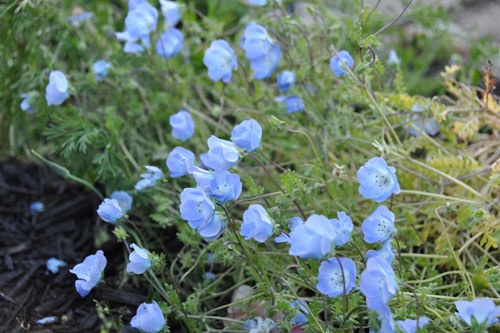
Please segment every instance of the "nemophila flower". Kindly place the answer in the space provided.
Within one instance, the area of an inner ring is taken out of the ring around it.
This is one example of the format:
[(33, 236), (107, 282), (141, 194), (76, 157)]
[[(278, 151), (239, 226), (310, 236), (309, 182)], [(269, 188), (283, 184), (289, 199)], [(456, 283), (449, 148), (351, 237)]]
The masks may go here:
[(193, 171), (195, 160), (195, 155), (190, 151), (182, 147), (176, 147), (170, 152), (168, 157), (166, 163), (170, 173), (170, 177), (174, 178), (181, 177), (185, 175), (189, 174)]
[(213, 135), (207, 140), (209, 150), (206, 154), (202, 154), (200, 157), (201, 162), (208, 168), (218, 171), (226, 170), (237, 164), (239, 160), (239, 152), (234, 143), (226, 140), (220, 139)]
[(400, 60), (395, 50), (391, 48), (388, 59), (389, 64), (394, 65), (396, 65), (400, 63)]
[(294, 83), (295, 79), (295, 75), (293, 72), (289, 71), (283, 71), (277, 75), (277, 81), (278, 89), (283, 92), (287, 92)]
[(21, 93), (20, 96), (22, 99), (20, 106), (21, 110), (24, 112), (29, 114), (34, 113), (35, 110), (31, 104), (31, 99), (32, 99), (35, 92), (31, 91), (33, 92), (25, 93)]
[[(299, 217), (291, 217), (287, 222), (288, 227), (292, 232), (295, 227), (305, 224), (304, 223), (304, 221)], [(276, 237), (275, 242), (280, 243), (290, 243), (290, 236), (283, 232), (280, 236)]]
[(165, 19), (166, 23), (168, 27), (173, 27), (180, 21), (181, 17), (181, 6), (177, 3), (174, 1), (160, 0), (160, 4), (162, 13)]
[(125, 29), (129, 34), (133, 38), (142, 38), (149, 35), (155, 29), (157, 24), (158, 14), (157, 10), (146, 1), (139, 3), (136, 7), (129, 11), (125, 19)]
[(321, 258), (331, 251), (336, 235), (333, 223), (324, 216), (323, 215), (313, 214), (302, 224), (298, 224), (290, 233), (290, 242), (291, 246), (288, 253), (293, 256), (297, 256), (303, 258)]
[(212, 272), (206, 272), (203, 277), (204, 277), (205, 280), (214, 281), (216, 280), (216, 275)]
[(259, 80), (269, 78), (279, 63), (282, 55), (281, 50), (278, 44), (273, 44), (273, 45), (268, 53), (260, 57), (250, 60), (250, 66), (254, 72), (254, 79)]
[(130, 246), (134, 251), (129, 254), (129, 263), (127, 264), (126, 271), (129, 273), (142, 274), (150, 267), (152, 263), (150, 259), (149, 260), (149, 255), (148, 251), (144, 249), (139, 247), (135, 244), (131, 244)]
[(164, 328), (165, 324), (165, 319), (161, 309), (157, 303), (154, 301), (151, 303), (142, 303), (137, 309), (136, 315), (132, 318), (130, 323), (131, 327), (138, 329), (145, 333), (156, 333), (160, 331)]
[(273, 45), (273, 41), (268, 34), (266, 29), (262, 26), (254, 22), (249, 22), (246, 27), (244, 32), (242, 36), (240, 44), (244, 51), (248, 60), (252, 60), (266, 56), (271, 50)]
[(351, 232), (353, 231), (354, 226), (350, 217), (344, 212), (337, 212), (338, 219), (329, 219), (333, 224), (336, 236), (335, 239), (335, 246), (342, 246), (346, 244), (350, 241), (351, 236)]
[(231, 141), (235, 143), (239, 148), (244, 149), (249, 152), (256, 150), (260, 145), (261, 140), (262, 136), (262, 128), (258, 122), (252, 119), (242, 121), (239, 125), (234, 127), (231, 133)]
[(267, 4), (267, 0), (248, 0), (248, 3), (253, 6), (265, 6)]
[(351, 55), (350, 55), (348, 51), (344, 50), (342, 50), (332, 57), (330, 61), (330, 66), (335, 76), (346, 76), (347, 74), (346, 69), (348, 68), (352, 68), (354, 64), (354, 61)]
[(396, 169), (393, 167), (389, 167), (384, 159), (379, 157), (375, 157), (371, 159), (357, 171), (357, 178), (360, 184), (359, 193), (365, 198), (372, 199), (377, 202), (381, 202), (389, 198), (392, 194), (396, 194), (400, 193), (400, 187), (395, 173)]
[(82, 23), (91, 19), (95, 15), (91, 12), (89, 12), (83, 11), (83, 12), (73, 15), (69, 16), (66, 20), (74, 26), (78, 26)]
[(29, 208), (31, 216), (32, 215), (34, 215), (38, 213), (44, 212), (45, 208), (45, 205), (41, 202), (37, 201), (32, 203), (31, 203)]
[(243, 222), (240, 231), (240, 235), (244, 236), (245, 240), (254, 239), (258, 242), (262, 243), (266, 241), (273, 231), (273, 224), (266, 210), (262, 206), (257, 204), (252, 204), (243, 214)]
[(365, 295), (368, 308), (375, 311), (382, 307), (387, 305), (390, 300), (396, 295), (397, 289), (397, 283), (394, 271), (390, 265), (383, 259), (379, 257), (372, 257), (367, 260), (366, 269), (362, 272), (360, 282), (360, 290)]
[(142, 179), (137, 182), (135, 186), (136, 191), (137, 190), (141, 190), (148, 187), (155, 186), (157, 182), (157, 180), (161, 179), (163, 175), (162, 171), (157, 167), (153, 166), (145, 166), (146, 172), (140, 175)]
[(361, 228), (364, 235), (365, 242), (370, 243), (383, 242), (389, 239), (389, 238), (395, 231), (394, 222), (395, 216), (386, 206), (382, 205), (377, 207), (373, 213), (364, 220)]
[(169, 117), (169, 121), (172, 128), (172, 136), (176, 139), (183, 141), (190, 139), (194, 133), (194, 122), (191, 116), (186, 110), (181, 110)]
[[(378, 318), (380, 322), (378, 326), (378, 331), (376, 332), (383, 333), (397, 333), (396, 328), (391, 311), (389, 306), (385, 305), (383, 305), (377, 310), (376, 311), (378, 315)], [(370, 329), (370, 333), (374, 332)]]
[(498, 322), (499, 322), (498, 316), (500, 315), (500, 306), (495, 306), (495, 303), (489, 298), (485, 297), (469, 301), (457, 301), (454, 303), (457, 310), (456, 315), (470, 327), (476, 326), (475, 323), (479, 326), (485, 328)]
[(287, 112), (290, 113), (302, 112), (303, 111), (305, 106), (303, 100), (299, 97), (295, 95), (291, 95), (289, 96), (279, 96), (275, 98), (276, 101), (281, 103), (285, 103), (287, 108)]
[(53, 105), (59, 105), (63, 103), (67, 99), (69, 95), (68, 88), (69, 90), (69, 84), (67, 80), (65, 75), (60, 71), (51, 71), (49, 77), (49, 83), (46, 88), (46, 95), (45, 95), (48, 106)]
[(122, 209), (119, 204), (119, 202), (115, 199), (106, 198), (99, 206), (97, 210), (97, 213), (102, 220), (113, 224), (124, 216)]
[(356, 275), (356, 269), (354, 261), (348, 258), (339, 258), (333, 257), (325, 261), (320, 264), (318, 276), (318, 283), (316, 287), (321, 293), (331, 297), (336, 297), (340, 295), (349, 293), (355, 285)]
[(250, 333), (269, 333), (269, 332), (274, 329), (278, 329), (276, 324), (272, 319), (268, 318), (263, 319), (261, 316), (255, 318), (247, 320), (245, 322), (243, 325), (243, 329), (248, 331)]
[(72, 270), (71, 268), (69, 273), (75, 274), (78, 279), (75, 283), (76, 291), (83, 297), (87, 296), (90, 292), (100, 281), (105, 267), (107, 263), (107, 261), (102, 250), (98, 250), (94, 255), (90, 255), (85, 258), (82, 263), (75, 265)]
[(412, 110), (411, 117), (409, 117), (409, 121), (411, 125), (406, 127), (412, 136), (416, 136), (416, 137), (420, 136), (423, 132), (431, 136), (436, 136), (439, 132), (440, 128), (438, 122), (433, 118), (429, 118), (424, 116), (424, 108), (419, 104), (417, 103), (413, 105)]
[(133, 201), (132, 197), (126, 192), (124, 191), (115, 191), (110, 195), (110, 199), (113, 199), (117, 201), (123, 213), (125, 214), (131, 209)]
[(211, 241), (215, 240), (220, 237), (226, 226), (226, 220), (219, 214), (215, 213), (207, 224), (198, 228), (198, 233), (207, 241)]
[(222, 170), (224, 171), (215, 172), (213, 178), (210, 183), (210, 190), (209, 195), (219, 202), (219, 203), (223, 204), (229, 201), (237, 199), (241, 193), (242, 189), (242, 185), (239, 174), (233, 174), (226, 170)]
[(229, 45), (225, 40), (216, 40), (212, 41), (210, 47), (206, 50), (204, 55), (203, 62), (208, 69), (208, 75), (211, 80), (216, 81), (222, 80), (223, 82), (227, 83), (231, 80), (232, 71), (237, 69), (237, 60), (236, 56), (234, 52)]
[(47, 260), (46, 263), (47, 270), (51, 272), (53, 274), (57, 274), (59, 271), (59, 269), (67, 266), (67, 263), (63, 261), (53, 257)]
[(142, 38), (135, 38), (131, 36), (127, 30), (123, 32), (116, 32), (115, 34), (118, 40), (125, 42), (124, 48), (124, 52), (132, 54), (138, 54), (144, 51), (144, 48), (150, 48), (150, 40), (148, 35)]
[(104, 60), (98, 60), (93, 64), (92, 68), (95, 75), (97, 81), (102, 81), (104, 78), (108, 73), (108, 71), (111, 66), (111, 64)]
[(128, 0), (128, 5), (129, 11), (131, 11), (135, 9), (138, 6), (143, 3), (147, 2), (147, 0)]
[(215, 204), (202, 189), (196, 188), (185, 188), (180, 195), (180, 199), (181, 203), (180, 206), (181, 218), (187, 221), (192, 228), (199, 228), (205, 226), (212, 219), (215, 209)]
[(196, 166), (194, 166), (192, 171), (191, 174), (195, 180), (197, 185), (197, 189), (198, 187), (206, 192), (210, 192), (210, 184), (212, 180), (214, 177), (214, 173), (211, 171), (206, 170)]
[(388, 240), (384, 242), (379, 250), (368, 250), (366, 253), (366, 259), (373, 257), (379, 257), (385, 260), (391, 265), (395, 257), (390, 240)]
[(418, 329), (416, 328), (423, 329), (430, 321), (430, 319), (426, 317), (420, 317), (418, 321), (418, 328), (417, 325), (417, 320), (407, 319), (403, 321), (396, 321), (396, 322), (401, 330), (405, 333), (417, 333)]
[(156, 44), (156, 51), (159, 56), (164, 57), (172, 57), (178, 54), (182, 49), (184, 37), (181, 31), (175, 28), (170, 28), (162, 34)]
[(307, 323), (308, 319), (307, 320), (307, 316), (309, 313), (307, 307), (307, 303), (306, 301), (302, 299), (297, 299), (299, 300), (294, 300), (289, 303), (291, 308), (296, 308), (297, 310), (297, 314), (290, 320), (292, 324), (301, 326)]

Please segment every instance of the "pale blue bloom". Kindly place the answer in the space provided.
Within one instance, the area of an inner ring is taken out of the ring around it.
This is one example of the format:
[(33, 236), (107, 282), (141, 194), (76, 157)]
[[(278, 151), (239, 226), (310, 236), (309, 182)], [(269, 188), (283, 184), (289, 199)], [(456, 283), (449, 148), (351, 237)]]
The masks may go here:
[(204, 275), (204, 279), (207, 280), (211, 281), (215, 281), (216, 277), (216, 275), (212, 272), (206, 272)]
[(211, 241), (215, 240), (220, 237), (226, 226), (226, 220), (219, 214), (215, 213), (207, 224), (198, 228), (198, 233), (207, 241)]
[(208, 75), (212, 81), (217, 81), (221, 80), (227, 84), (231, 79), (232, 71), (237, 69), (237, 59), (233, 51), (229, 45), (225, 40), (216, 40), (212, 41), (210, 47), (206, 50), (204, 55), (203, 62), (208, 69)]
[[(116, 32), (116, 37), (121, 41), (125, 41), (124, 50), (125, 53), (136, 54), (143, 52), (145, 47), (148, 48), (150, 47), (150, 43), (149, 36), (146, 36), (142, 38), (137, 38), (131, 37), (128, 31), (123, 31), (125, 32)], [(140, 40), (141, 44), (138, 44)]]
[(236, 146), (233, 142), (217, 138), (216, 136), (212, 135), (207, 141), (209, 151), (205, 154), (200, 155), (200, 159), (204, 166), (213, 170), (218, 171), (226, 170), (237, 164), (239, 160), (239, 152)]
[(95, 75), (97, 81), (102, 81), (104, 78), (108, 73), (109, 68), (112, 67), (110, 63), (104, 60), (98, 60), (93, 64), (92, 68)]
[(277, 329), (277, 325), (275, 323), (271, 318), (267, 318), (263, 319), (261, 316), (255, 318), (247, 320), (245, 322), (243, 325), (243, 329), (248, 331), (248, 333), (269, 333), (272, 329)]
[(355, 285), (356, 275), (356, 269), (354, 261), (348, 258), (342, 258), (332, 257), (320, 264), (318, 276), (318, 283), (316, 287), (321, 293), (331, 297), (336, 297), (340, 295), (349, 293)]
[(147, 2), (147, 0), (128, 0), (128, 4), (129, 10), (130, 11), (134, 10), (136, 7), (143, 3)]
[(303, 111), (305, 106), (303, 100), (299, 97), (295, 95), (291, 95), (289, 96), (279, 96), (275, 98), (276, 101), (281, 103), (285, 103), (287, 108), (287, 112), (290, 113), (302, 112)]
[(187, 221), (192, 228), (200, 228), (206, 226), (212, 219), (215, 209), (215, 204), (202, 189), (196, 188), (185, 188), (180, 195), (180, 199), (181, 203), (180, 206), (181, 218)]
[(85, 258), (82, 263), (76, 265), (68, 271), (71, 273), (77, 275), (78, 279), (75, 283), (76, 291), (83, 297), (87, 296), (90, 292), (100, 281), (105, 267), (107, 263), (107, 261), (102, 250), (98, 250), (94, 255), (90, 255)]
[(388, 240), (384, 242), (379, 250), (368, 250), (366, 253), (366, 259), (373, 257), (379, 257), (385, 260), (391, 265), (395, 257), (390, 240)]
[(129, 11), (125, 19), (125, 29), (129, 34), (133, 38), (142, 38), (147, 36), (155, 29), (157, 24), (158, 14), (157, 10), (147, 2), (142, 2), (136, 7)]
[(195, 155), (190, 151), (182, 147), (175, 147), (170, 153), (166, 161), (166, 164), (168, 168), (170, 173), (170, 177), (174, 178), (181, 177), (188, 174), (191, 174), (193, 170), (195, 161)]
[(280, 91), (285, 92), (289, 91), (290, 87), (294, 84), (295, 79), (295, 75), (293, 72), (289, 71), (283, 71), (277, 75), (277, 84)]
[(365, 198), (372, 199), (377, 202), (381, 202), (389, 198), (392, 194), (396, 194), (400, 193), (400, 187), (395, 173), (396, 169), (393, 167), (389, 167), (384, 159), (379, 157), (375, 157), (371, 159), (357, 171), (357, 178), (360, 184), (359, 193)]
[(400, 60), (395, 50), (393, 49), (390, 50), (388, 61), (390, 65), (396, 65), (400, 63)]
[(313, 214), (307, 219), (305, 223), (298, 223), (293, 229), (290, 234), (290, 242), (291, 246), (288, 253), (293, 256), (297, 256), (301, 258), (321, 258), (330, 252), (333, 246), (336, 235), (333, 223), (324, 216), (323, 215)]
[(129, 254), (129, 263), (127, 264), (126, 271), (129, 273), (142, 274), (150, 267), (152, 263), (150, 259), (149, 260), (149, 255), (148, 251), (144, 249), (139, 247), (135, 244), (131, 244), (130, 246), (134, 251)]
[(231, 141), (235, 143), (238, 147), (244, 149), (249, 152), (256, 150), (260, 146), (260, 142), (262, 137), (262, 128), (258, 122), (253, 119), (248, 120), (244, 120), (238, 125), (234, 127), (231, 133)]
[(424, 132), (430, 136), (434, 136), (438, 134), (440, 129), (439, 125), (433, 117), (429, 118), (424, 116), (424, 108), (419, 104), (417, 103), (413, 105), (412, 109), (411, 118), (409, 114), (409, 122), (414, 125), (417, 129), (412, 126), (406, 126), (411, 135), (418, 137)]
[(194, 122), (191, 116), (186, 110), (181, 110), (169, 117), (169, 121), (172, 128), (172, 136), (176, 139), (183, 141), (185, 141), (189, 139), (193, 136), (194, 132)]
[[(293, 231), (295, 227), (300, 226), (304, 224), (304, 221), (299, 217), (291, 217), (287, 222), (287, 224), (290, 230)], [(280, 236), (276, 237), (275, 242), (280, 243), (289, 243), (290, 245), (290, 237), (287, 233), (282, 232)]]
[(119, 202), (115, 199), (105, 198), (103, 202), (98, 206), (97, 213), (102, 220), (113, 224), (124, 216), (122, 209), (119, 204)]
[(302, 299), (297, 299), (299, 300), (294, 300), (289, 303), (290, 307), (295, 308), (297, 309), (297, 313), (290, 321), (292, 324), (301, 326), (306, 324), (308, 320), (307, 316), (309, 313), (307, 306), (308, 306), (306, 301)]
[(137, 309), (136, 315), (132, 318), (130, 323), (131, 327), (138, 329), (145, 333), (156, 333), (164, 329), (165, 323), (165, 319), (161, 309), (159, 305), (154, 301), (151, 303), (142, 303)]
[(250, 60), (250, 65), (254, 72), (254, 79), (258, 80), (265, 79), (270, 77), (274, 70), (278, 65), (281, 59), (282, 53), (281, 55), (281, 50), (278, 44), (274, 44), (270, 50), (267, 54), (254, 59)]
[(372, 310), (377, 311), (387, 305), (390, 300), (396, 295), (398, 285), (397, 284), (395, 273), (391, 266), (383, 259), (379, 257), (372, 257), (367, 260), (366, 269), (362, 272), (360, 282), (360, 290), (365, 295), (368, 308)]
[[(380, 322), (380, 324), (379, 329), (377, 333), (397, 333), (396, 328), (390, 308), (388, 305), (383, 305), (376, 310), (378, 314), (378, 318)], [(375, 332), (371, 329), (370, 328), (370, 333), (374, 333)]]
[(249, 5), (256, 6), (265, 6), (267, 4), (267, 0), (248, 0)]
[(147, 172), (140, 175), (142, 179), (136, 183), (135, 188), (137, 190), (141, 190), (148, 187), (155, 186), (157, 182), (157, 180), (161, 179), (163, 175), (162, 171), (157, 167), (153, 166), (145, 166), (146, 171)]
[(160, 4), (162, 13), (165, 19), (166, 23), (168, 27), (173, 27), (180, 21), (181, 17), (181, 6), (177, 3), (173, 1), (161, 0), (160, 0)]
[(333, 224), (334, 229), (336, 234), (335, 241), (335, 246), (342, 246), (346, 244), (350, 241), (351, 236), (351, 232), (353, 231), (354, 226), (350, 217), (344, 212), (337, 212), (338, 219), (329, 219)]
[(184, 37), (181, 31), (175, 28), (170, 28), (162, 34), (156, 44), (156, 51), (159, 56), (164, 57), (172, 57), (178, 54), (182, 49)]
[(268, 34), (266, 29), (262, 26), (253, 22), (249, 22), (246, 27), (241, 39), (240, 45), (244, 49), (247, 59), (251, 61), (252, 60), (266, 56), (270, 52), (273, 45), (272, 40)]
[(87, 12), (85, 11), (81, 13), (80, 14), (72, 15), (67, 18), (67, 21), (70, 23), (74, 26), (78, 26), (82, 23), (91, 19), (94, 15), (92, 12)]
[(34, 215), (38, 213), (44, 212), (45, 208), (45, 205), (41, 202), (37, 201), (30, 204), (30, 208), (29, 208), (31, 216), (32, 215)]
[(389, 210), (386, 206), (382, 205), (377, 207), (373, 213), (364, 220), (361, 227), (364, 237), (365, 242), (370, 243), (384, 242), (395, 232), (395, 228), (394, 223), (395, 217), (394, 213)]
[(29, 114), (34, 113), (35, 110), (31, 104), (31, 99), (34, 97), (32, 96), (36, 93), (33, 91), (32, 92), (26, 93), (21, 93), (20, 96), (23, 100), (21, 102), (20, 107), (22, 111)]
[(210, 183), (210, 190), (209, 195), (222, 204), (237, 199), (241, 193), (242, 189), (242, 184), (240, 180), (240, 176), (237, 174), (233, 174), (226, 170), (222, 170), (224, 171), (215, 172), (213, 178)]
[(51, 71), (49, 77), (49, 83), (46, 88), (46, 99), (48, 106), (53, 105), (59, 105), (63, 103), (67, 99), (69, 95), (68, 88), (69, 90), (69, 84), (64, 74), (60, 71)]
[(68, 266), (67, 265), (67, 263), (63, 261), (53, 257), (47, 260), (46, 263), (47, 270), (51, 272), (52, 274), (56, 274), (58, 273), (60, 268)]
[(496, 306), (494, 302), (490, 298), (484, 297), (468, 301), (457, 301), (454, 303), (457, 310), (456, 315), (469, 326), (473, 328), (473, 317), (478, 325), (485, 328), (500, 321), (496, 318), (500, 315), (500, 306)]
[(350, 55), (348, 51), (344, 50), (342, 50), (332, 57), (330, 61), (330, 66), (335, 76), (345, 76), (347, 75), (346, 68), (352, 68), (354, 64), (354, 61), (351, 55)]
[(212, 180), (214, 177), (214, 173), (211, 171), (206, 170), (196, 166), (194, 166), (192, 170), (191, 174), (195, 180), (197, 185), (197, 189), (198, 187), (206, 192), (210, 192), (210, 184)]
[(257, 204), (252, 204), (243, 214), (243, 222), (240, 231), (240, 235), (244, 236), (245, 240), (254, 239), (258, 242), (262, 243), (266, 241), (271, 235), (273, 231), (273, 223), (266, 210), (262, 206)]
[[(407, 319), (403, 321), (396, 321), (396, 322), (401, 330), (405, 333), (417, 333), (417, 320)], [(418, 321), (418, 327), (419, 329), (423, 329), (431, 320), (429, 318), (425, 317), (420, 317)]]
[(133, 201), (132, 197), (126, 192), (124, 191), (115, 191), (110, 195), (110, 199), (115, 199), (118, 203), (123, 213), (125, 214), (131, 209)]

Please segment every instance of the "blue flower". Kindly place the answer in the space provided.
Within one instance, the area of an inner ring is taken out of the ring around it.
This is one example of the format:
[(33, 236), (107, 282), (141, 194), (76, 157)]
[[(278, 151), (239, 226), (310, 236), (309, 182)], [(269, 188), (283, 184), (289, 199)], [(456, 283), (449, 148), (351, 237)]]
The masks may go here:
[(229, 201), (237, 199), (241, 193), (242, 189), (242, 184), (240, 178), (238, 174), (233, 174), (226, 170), (222, 170), (224, 171), (215, 172), (213, 178), (210, 183), (210, 190), (209, 195), (220, 203), (224, 204)]
[(251, 61), (252, 60), (266, 56), (270, 51), (273, 45), (272, 40), (268, 34), (266, 29), (262, 26), (253, 22), (249, 22), (246, 27), (244, 32), (240, 43), (245, 52), (247, 59)]
[(364, 238), (365, 242), (370, 243), (383, 242), (389, 239), (389, 238), (395, 231), (394, 222), (395, 216), (386, 206), (382, 205), (377, 207), (373, 213), (364, 220), (361, 229), (364, 234)]
[(169, 117), (170, 124), (172, 128), (172, 136), (176, 139), (183, 141), (190, 139), (194, 133), (194, 122), (191, 116), (186, 110), (181, 110)]
[(204, 55), (203, 62), (208, 69), (208, 75), (211, 80), (216, 81), (222, 80), (223, 82), (228, 83), (231, 78), (232, 71), (237, 69), (237, 59), (233, 51), (229, 45), (225, 40), (216, 40), (212, 41), (210, 47), (206, 50)]
[[(378, 333), (397, 333), (395, 325), (391, 311), (389, 306), (385, 305), (383, 305), (377, 310), (376, 311), (378, 315), (378, 319), (380, 322), (377, 328), (378, 328)], [(374, 331), (370, 329), (370, 333), (374, 332)]]
[(32, 215), (34, 215), (38, 213), (44, 212), (45, 208), (44, 204), (41, 202), (37, 201), (32, 203), (31, 203), (29, 208), (31, 216)]
[(495, 303), (489, 298), (485, 297), (469, 301), (457, 301), (454, 303), (457, 310), (456, 315), (469, 326), (472, 327), (474, 326), (474, 319), (478, 326), (482, 326), (485, 328), (500, 321), (496, 318), (500, 315), (500, 306), (495, 306)]
[(34, 112), (35, 110), (31, 104), (31, 99), (32, 99), (35, 92), (31, 91), (33, 92), (25, 93), (21, 93), (20, 96), (23, 100), (21, 102), (20, 107), (23, 112), (30, 114)]
[(302, 224), (298, 223), (293, 229), (290, 234), (290, 242), (291, 246), (288, 253), (293, 256), (297, 256), (301, 258), (321, 258), (331, 251), (336, 235), (333, 223), (324, 216), (323, 215), (313, 214)]
[(165, 324), (165, 319), (161, 309), (157, 303), (154, 301), (151, 303), (142, 303), (137, 309), (136, 315), (132, 318), (130, 323), (131, 327), (138, 329), (145, 333), (156, 333), (160, 331), (164, 328)]
[[(403, 321), (396, 321), (396, 322), (401, 330), (405, 333), (417, 333), (417, 320), (407, 319)], [(418, 321), (418, 327), (419, 329), (423, 329), (430, 321), (430, 319), (426, 317), (420, 317)]]
[(198, 233), (207, 241), (211, 241), (215, 240), (220, 237), (226, 226), (226, 220), (219, 214), (215, 213), (211, 219), (206, 225), (202, 226), (198, 229)]
[(102, 81), (107, 74), (109, 69), (111, 66), (111, 64), (104, 60), (99, 60), (94, 63), (92, 68), (95, 75), (97, 81)]
[(59, 105), (63, 103), (67, 99), (69, 95), (68, 88), (69, 88), (69, 84), (64, 74), (60, 71), (51, 71), (49, 77), (49, 83), (46, 88), (46, 95), (45, 95), (48, 106), (53, 105)]
[(180, 30), (174, 28), (170, 28), (162, 34), (156, 44), (156, 51), (159, 56), (164, 57), (172, 57), (176, 55), (181, 51), (184, 39), (183, 35)]
[(261, 243), (265, 242), (272, 233), (273, 231), (273, 224), (266, 210), (262, 206), (257, 204), (252, 204), (243, 214), (243, 222), (241, 226), (240, 233), (247, 240), (252, 238)]
[(372, 257), (367, 260), (366, 269), (362, 272), (360, 282), (360, 290), (365, 295), (368, 308), (377, 311), (387, 305), (388, 302), (396, 295), (397, 289), (397, 283), (394, 271), (390, 265), (383, 259), (379, 257)]
[(303, 100), (299, 97), (295, 95), (291, 95), (289, 96), (279, 96), (275, 98), (276, 101), (281, 103), (285, 103), (287, 108), (287, 112), (290, 113), (302, 112), (304, 109), (304, 104)]
[(309, 313), (307, 306), (308, 306), (306, 301), (302, 299), (297, 299), (299, 300), (294, 300), (289, 303), (290, 307), (298, 309), (297, 310), (297, 314), (290, 320), (292, 324), (301, 326), (306, 324), (308, 320), (307, 316)]
[(351, 232), (353, 231), (354, 226), (350, 217), (344, 212), (337, 212), (338, 219), (329, 219), (333, 224), (336, 236), (335, 239), (335, 246), (342, 246), (346, 244), (350, 241), (351, 236)]
[(195, 155), (190, 151), (182, 147), (175, 147), (170, 153), (166, 161), (166, 164), (168, 168), (170, 173), (170, 177), (174, 178), (181, 177), (185, 175), (189, 174), (193, 171), (195, 160)]
[(384, 242), (379, 250), (368, 250), (366, 253), (366, 259), (373, 257), (379, 257), (385, 260), (391, 265), (395, 257), (390, 240), (388, 240)]
[(129, 10), (130, 11), (134, 10), (136, 7), (143, 3), (147, 2), (147, 0), (128, 0), (128, 4)]
[(180, 195), (180, 199), (181, 203), (180, 206), (181, 218), (187, 221), (192, 228), (198, 228), (206, 226), (212, 219), (215, 209), (215, 205), (213, 202), (203, 190), (198, 188), (185, 188)]
[(384, 159), (379, 157), (375, 157), (371, 159), (357, 171), (357, 178), (360, 183), (359, 192), (364, 198), (372, 199), (377, 202), (381, 202), (389, 198), (392, 194), (396, 194), (400, 193), (400, 187), (395, 173), (396, 169), (393, 167), (389, 167)]
[(200, 156), (201, 161), (205, 167), (218, 171), (226, 170), (237, 164), (239, 160), (239, 153), (234, 143), (226, 140), (220, 139), (213, 135), (207, 140), (207, 142), (209, 149), (207, 153)]
[(294, 83), (295, 79), (295, 75), (293, 72), (289, 71), (283, 71), (277, 75), (277, 83), (279, 90), (283, 92), (287, 92)]
[(400, 59), (399, 59), (397, 54), (395, 50), (393, 49), (390, 50), (388, 61), (390, 65), (396, 65), (400, 63)]
[(412, 115), (408, 117), (412, 125), (406, 127), (409, 131), (411, 135), (417, 137), (421, 136), (422, 132), (424, 132), (431, 136), (434, 136), (438, 134), (440, 129), (439, 125), (434, 118), (428, 118), (423, 115), (424, 109), (420, 104), (417, 103), (412, 106)]
[(277, 325), (275, 323), (272, 319), (268, 318), (263, 319), (261, 316), (255, 318), (247, 320), (245, 322), (243, 325), (243, 329), (249, 331), (249, 333), (258, 333), (265, 332), (267, 333), (274, 329), (277, 329)]
[[(123, 31), (125, 32), (116, 32), (116, 37), (121, 41), (125, 41), (124, 50), (124, 52), (132, 54), (136, 54), (140, 53), (144, 51), (144, 47), (148, 48), (150, 47), (150, 43), (149, 36), (146, 36), (141, 38), (137, 38), (131, 37), (128, 31)], [(141, 42), (141, 44), (138, 43), (139, 39)]]
[(356, 269), (354, 261), (348, 258), (342, 258), (333, 257), (325, 261), (320, 264), (318, 276), (318, 283), (316, 287), (321, 293), (331, 297), (336, 297), (340, 295), (349, 293), (355, 285), (356, 275)]
[(105, 267), (107, 262), (102, 250), (98, 250), (94, 255), (90, 255), (85, 258), (82, 263), (75, 265), (73, 269), (69, 269), (70, 273), (74, 274), (79, 278), (75, 283), (76, 291), (83, 297), (87, 296), (90, 292), (100, 281)]
[(146, 171), (147, 172), (140, 175), (142, 179), (136, 183), (135, 188), (137, 190), (141, 190), (148, 187), (155, 186), (157, 182), (157, 180), (161, 179), (163, 175), (162, 171), (157, 167), (153, 166), (145, 166)]
[(113, 224), (124, 216), (122, 209), (119, 204), (119, 202), (115, 199), (106, 198), (99, 206), (97, 210), (97, 213), (102, 220)]
[(354, 64), (354, 61), (352, 57), (347, 50), (342, 50), (332, 57), (330, 61), (330, 66), (335, 76), (345, 76), (347, 75), (346, 68), (352, 68)]
[(144, 249), (139, 247), (135, 244), (132, 244), (129, 246), (135, 250), (129, 254), (129, 263), (127, 264), (126, 271), (129, 273), (142, 274), (150, 267), (152, 263), (150, 259), (149, 260), (149, 255), (148, 251)]
[(160, 0), (160, 4), (162, 13), (165, 19), (166, 23), (168, 27), (173, 27), (180, 21), (181, 17), (181, 6), (177, 3), (173, 1), (161, 0)]
[(216, 280), (216, 275), (212, 272), (207, 272), (204, 274), (204, 278), (205, 280), (214, 281)]
[(265, 6), (267, 4), (267, 0), (248, 0), (249, 5), (256, 6)]
[(63, 261), (53, 257), (47, 260), (46, 263), (47, 270), (48, 270), (53, 274), (57, 274), (60, 268), (68, 266), (67, 265), (67, 263)]
[(254, 79), (260, 80), (265, 79), (270, 77), (274, 70), (278, 65), (281, 59), (282, 53), (281, 55), (281, 50), (278, 44), (273, 44), (273, 45), (269, 52), (266, 54), (257, 58), (250, 60), (250, 65), (254, 72)]
[(197, 185), (197, 188), (203, 189), (206, 193), (210, 192), (210, 184), (211, 182), (214, 177), (214, 173), (211, 171), (206, 170), (196, 166), (194, 166), (191, 174), (195, 180)]
[[(304, 224), (304, 221), (299, 217), (291, 217), (287, 222), (288, 227), (292, 232), (295, 227), (300, 226)], [(286, 243), (290, 244), (290, 236), (284, 232), (282, 232), (280, 236), (276, 237), (275, 242), (280, 243)]]
[(136, 7), (129, 11), (125, 19), (125, 29), (129, 34), (133, 38), (142, 38), (147, 36), (155, 29), (157, 24), (158, 14), (157, 10), (147, 2), (142, 2)]
[(110, 199), (115, 199), (118, 203), (123, 213), (125, 214), (131, 209), (133, 200), (132, 198), (127, 192), (123, 191), (115, 191), (110, 195)]
[(234, 127), (231, 133), (231, 141), (235, 143), (238, 147), (244, 149), (249, 152), (256, 150), (260, 146), (260, 142), (262, 137), (262, 128), (258, 122), (253, 119), (248, 120), (244, 120), (238, 125)]

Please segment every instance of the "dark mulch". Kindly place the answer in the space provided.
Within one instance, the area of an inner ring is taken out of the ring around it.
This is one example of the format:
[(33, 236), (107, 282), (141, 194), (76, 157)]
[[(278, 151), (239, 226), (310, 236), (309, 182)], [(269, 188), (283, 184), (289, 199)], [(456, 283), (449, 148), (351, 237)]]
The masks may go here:
[[(109, 305), (111, 318), (116, 320), (120, 315), (126, 324), (135, 313), (137, 306), (145, 300), (145, 292), (134, 288), (131, 283), (127, 283), (125, 288), (120, 286), (119, 276), (124, 264), (123, 247), (119, 244), (108, 242), (103, 245), (103, 250), (108, 260), (108, 264), (105, 271), (106, 283), (101, 285), (84, 298), (77, 294), (74, 287), (75, 275), (69, 273), (69, 269), (84, 259), (87, 255), (95, 253), (94, 238), (97, 230), (107, 227), (98, 220), (95, 212), (100, 200), (96, 195), (63, 179), (47, 168), (37, 165), (8, 161), (0, 164), (0, 332), (98, 332), (102, 321), (98, 318), (94, 299)], [(52, 256), (67, 262), (68, 266), (53, 274), (47, 271), (46, 260)], [(36, 200), (45, 204), (45, 211), (34, 215), (29, 213), (29, 205)], [(49, 325), (38, 325), (35, 321), (48, 316), (56, 316), (59, 322)]]

